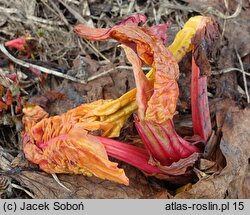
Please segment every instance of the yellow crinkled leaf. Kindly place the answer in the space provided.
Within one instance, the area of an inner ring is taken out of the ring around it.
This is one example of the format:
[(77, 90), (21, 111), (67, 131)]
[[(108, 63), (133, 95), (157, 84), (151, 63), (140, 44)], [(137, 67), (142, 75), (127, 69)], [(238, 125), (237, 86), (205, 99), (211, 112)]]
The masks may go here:
[(210, 18), (202, 16), (194, 16), (196, 17), (191, 17), (184, 25), (182, 29), (177, 34), (173, 42), (168, 48), (178, 62), (180, 62), (183, 57), (184, 57), (186, 53), (191, 51), (193, 47), (192, 46), (192, 39), (195, 35), (198, 29), (204, 27), (205, 27), (206, 23), (210, 21)]
[[(23, 148), (26, 158), (34, 163), (39, 164), (41, 169), (48, 173), (59, 173), (82, 174), (89, 176), (94, 175), (100, 178), (114, 181), (123, 184), (128, 185), (128, 179), (125, 174), (123, 169), (119, 169), (116, 163), (109, 161), (105, 148), (99, 140), (92, 136), (89, 136), (86, 129), (91, 130), (102, 129), (110, 124), (108, 123), (95, 121), (90, 123), (84, 122), (78, 122), (81, 117), (78, 114), (71, 110), (68, 112), (59, 116), (48, 117), (48, 115), (40, 106), (31, 106), (24, 109), (24, 113), (23, 122), (25, 126), (25, 130), (23, 133)], [(82, 113), (85, 113), (83, 104), (81, 108)], [(104, 128), (105, 131), (110, 129)], [(90, 103), (86, 107), (90, 107)], [(75, 111), (79, 110), (77, 107)]]
[(101, 105), (93, 110), (92, 113), (97, 116), (107, 116), (116, 112), (117, 111), (118, 111), (125, 106), (135, 100), (136, 92), (136, 91), (137, 90), (133, 89), (123, 95), (119, 98), (115, 100), (113, 100), (102, 105)]

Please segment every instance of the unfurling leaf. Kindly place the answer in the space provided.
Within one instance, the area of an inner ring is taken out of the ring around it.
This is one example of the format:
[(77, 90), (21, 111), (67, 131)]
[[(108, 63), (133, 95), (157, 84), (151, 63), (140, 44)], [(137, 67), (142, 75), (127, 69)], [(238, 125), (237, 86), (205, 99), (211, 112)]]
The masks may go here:
[(155, 34), (157, 31), (143, 27), (139, 27), (134, 24), (129, 23), (127, 24), (118, 25), (108, 29), (100, 29), (90, 28), (84, 25), (77, 25), (73, 30), (81, 37), (93, 40), (102, 40), (112, 38), (133, 49), (137, 54), (139, 59), (138, 64), (141, 61), (155, 68), (155, 73), (154, 90), (148, 102), (148, 106), (144, 116), (149, 120), (160, 122), (159, 123), (172, 118), (175, 112), (176, 104), (179, 93), (178, 86), (176, 81), (179, 75), (178, 65), (168, 50), (164, 46), (160, 36)]
[[(151, 163), (155, 165), (169, 166), (173, 163), (178, 161), (183, 158), (187, 158), (194, 153), (199, 151), (199, 149), (179, 136), (176, 132), (170, 119), (164, 117), (166, 113), (165, 110), (168, 110), (171, 105), (176, 103), (170, 99), (172, 95), (171, 92), (175, 95), (177, 87), (178, 91), (178, 86), (176, 81), (172, 76), (172, 80), (170, 79), (172, 71), (177, 63), (172, 59), (170, 55), (169, 60), (165, 63), (165, 67), (159, 76), (156, 69), (154, 86), (151, 84), (144, 74), (141, 68), (141, 61), (135, 52), (129, 47), (124, 45), (123, 47), (128, 58), (133, 67), (137, 91), (136, 97), (138, 106), (138, 120), (135, 116), (135, 124), (138, 132), (145, 146), (152, 158)], [(158, 114), (154, 114), (151, 118), (148, 114), (148, 109), (151, 104), (152, 110), (159, 110), (159, 104), (166, 104)], [(163, 93), (154, 97), (155, 93), (159, 88)], [(173, 109), (175, 112), (175, 106), (173, 105)], [(167, 56), (165, 52), (165, 60)], [(190, 165), (194, 165), (193, 161)]]
[[(178, 67), (175, 66), (177, 63), (168, 52), (161, 51), (157, 54), (158, 59), (165, 59), (165, 61), (161, 61), (162, 65), (161, 67), (157, 66), (157, 60), (156, 55), (153, 62), (156, 69), (154, 87), (150, 86), (150, 82), (145, 77), (141, 69), (142, 62), (140, 61), (145, 59), (140, 57), (140, 53), (137, 48), (137, 53), (128, 46), (123, 45), (123, 47), (130, 62), (133, 66), (137, 89), (138, 119), (135, 120), (136, 128), (143, 141), (145, 146), (152, 157), (153, 162), (158, 162), (162, 165), (168, 166), (175, 162), (176, 162), (183, 158), (187, 158), (193, 154), (200, 151), (197, 147), (183, 139), (175, 132), (171, 118), (164, 118), (166, 115), (166, 110), (171, 110), (172, 107), (175, 112), (175, 101), (168, 98), (177, 98), (176, 94), (178, 87), (176, 80), (178, 76), (172, 74), (178, 74)], [(193, 111), (194, 132), (201, 136), (202, 140), (206, 141), (211, 133), (211, 127), (208, 104), (206, 78), (204, 77), (200, 77), (199, 71), (200, 71), (193, 60), (192, 93), (192, 111)], [(184, 29), (192, 23), (190, 26), (194, 27), (192, 22), (195, 20), (196, 29), (191, 29), (192, 34), (190, 34), (187, 40), (179, 47), (178, 38), (173, 42), (175, 43), (172, 47), (173, 51), (176, 49), (181, 49), (185, 52), (176, 52), (177, 58), (179, 61), (187, 51), (196, 50), (201, 43), (201, 39), (197, 42), (198, 46), (192, 43), (195, 37), (203, 38), (205, 42), (211, 40), (216, 40), (216, 33), (209, 38), (200, 36), (200, 31), (204, 33), (209, 24), (216, 26), (211, 19), (204, 17), (196, 17), (187, 24)], [(164, 104), (162, 110), (153, 115), (153, 117), (149, 117), (148, 111), (151, 104), (152, 110), (156, 110), (159, 108), (159, 104)], [(162, 94), (157, 94), (157, 89), (161, 90)], [(163, 68), (165, 69), (159, 72), (159, 68)], [(212, 28), (215, 32), (217, 31)]]
[(20, 51), (24, 51), (25, 50), (25, 46), (26, 42), (28, 39), (28, 38), (27, 38), (22, 37), (18, 38), (5, 42), (5, 46), (9, 47), (10, 48), (14, 48)]
[[(138, 22), (146, 22), (146, 17), (140, 14), (130, 17), (120, 24), (112, 28), (102, 29), (91, 28), (81, 24), (74, 27), (74, 31), (81, 37), (93, 40), (104, 40), (109, 38), (113, 38), (130, 47), (137, 52), (139, 58), (146, 63), (155, 67), (146, 76), (152, 80), (158, 80), (154, 83), (155, 89), (150, 91), (155, 94), (148, 103), (146, 118), (154, 121), (163, 122), (167, 118), (171, 118), (175, 112), (176, 103), (178, 96), (178, 87), (176, 81), (178, 77), (178, 66), (174, 61), (171, 55), (160, 42), (166, 30), (168, 23), (164, 25), (154, 26), (149, 28), (141, 27), (137, 27)], [(177, 61), (178, 62), (183, 58), (185, 54), (193, 49), (192, 39), (195, 37), (198, 30), (202, 29), (203, 34), (206, 32), (205, 42), (209, 39), (212, 40), (216, 34), (216, 22), (212, 19), (207, 17), (197, 16), (189, 19), (185, 24), (182, 30), (178, 32), (173, 43), (169, 46), (169, 50)], [(107, 117), (110, 113), (113, 119), (116, 114), (116, 110), (122, 112), (123, 107), (130, 111), (131, 115), (137, 108), (135, 101), (136, 90), (134, 89), (118, 99), (104, 105), (94, 112), (97, 115), (103, 114)], [(122, 126), (122, 122), (124, 123), (129, 116), (129, 113), (110, 132), (104, 135), (108, 137), (117, 137)], [(171, 70), (166, 74), (165, 75), (165, 70)], [(208, 31), (204, 30), (209, 26)], [(213, 33), (211, 35), (210, 33), (212, 28)], [(164, 82), (163, 79), (164, 75), (166, 76)], [(140, 108), (139, 110), (139, 116), (141, 113)], [(137, 99), (138, 104), (143, 105), (138, 101)], [(154, 51), (156, 52), (155, 57), (154, 56)], [(127, 98), (129, 94), (129, 100)], [(158, 73), (156, 72), (158, 68)]]
[[(128, 185), (128, 179), (125, 175), (124, 170), (118, 168), (116, 163), (109, 161), (104, 147), (98, 139), (92, 136), (88, 135), (86, 128), (90, 130), (96, 130), (96, 127), (100, 128), (100, 125), (97, 126), (93, 125), (91, 126), (85, 122), (80, 123), (80, 113), (72, 111), (72, 110), (60, 116), (48, 117), (48, 115), (43, 109), (38, 106), (24, 108), (23, 112), (24, 112), (23, 122), (25, 126), (25, 130), (23, 133), (23, 149), (27, 159), (39, 165), (41, 169), (48, 173), (58, 173), (81, 174), (89, 176), (94, 175), (103, 179), (108, 179), (123, 184)], [(82, 109), (82, 113), (86, 111)]]
[(138, 108), (138, 113), (141, 119), (145, 118), (145, 114), (147, 109), (147, 104), (149, 100), (153, 93), (153, 86), (151, 82), (147, 79), (142, 70), (142, 63), (140, 59), (134, 51), (130, 48), (128, 46), (122, 45), (122, 46), (125, 51), (126, 55), (128, 59), (131, 63), (133, 67), (136, 85), (137, 86), (136, 97)]
[[(142, 14), (134, 14), (129, 17), (123, 21), (119, 24), (111, 28), (92, 28), (82, 24), (79, 24), (74, 27), (74, 32), (78, 34), (81, 37), (86, 39), (99, 41), (101, 40), (105, 40), (113, 37), (112, 35), (117, 28), (120, 28), (124, 26), (133, 26), (141, 29), (149, 35), (153, 37), (155, 37), (161, 40), (165, 44), (167, 38), (166, 31), (169, 25), (169, 22), (165, 24), (161, 24), (150, 27), (137, 27), (139, 23), (145, 23), (147, 20), (146, 16)], [(122, 39), (122, 36), (119, 38)]]

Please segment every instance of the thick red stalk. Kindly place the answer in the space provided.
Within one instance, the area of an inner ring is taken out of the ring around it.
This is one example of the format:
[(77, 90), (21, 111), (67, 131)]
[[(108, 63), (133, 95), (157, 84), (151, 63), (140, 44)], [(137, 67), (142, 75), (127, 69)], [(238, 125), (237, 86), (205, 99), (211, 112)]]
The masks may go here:
[(108, 155), (112, 157), (125, 162), (149, 174), (156, 174), (163, 173), (163, 171), (162, 171), (155, 166), (149, 164), (148, 162), (150, 158), (150, 157), (146, 150), (135, 146), (124, 143), (111, 139), (99, 136), (94, 137), (100, 140), (104, 146), (106, 150)]
[(195, 61), (194, 56), (192, 56), (192, 71), (191, 92), (191, 99), (192, 117), (194, 134), (200, 136), (203, 141), (207, 141), (208, 137), (211, 135), (212, 127), (211, 129), (211, 124), (209, 108), (207, 92), (207, 76), (201, 76), (199, 67), (197, 65)]
[(167, 120), (166, 122), (159, 124), (154, 123), (143, 120), (139, 121), (135, 116), (135, 124), (138, 132), (145, 146), (153, 157), (163, 165), (169, 166), (174, 162), (176, 162), (183, 158), (185, 158), (189, 156), (195, 152), (199, 152), (199, 149), (190, 143), (183, 139), (176, 133), (172, 120)]
[(199, 152), (200, 152), (199, 149), (192, 144), (181, 137), (179, 136), (175, 130), (174, 125), (172, 120), (168, 120), (164, 125), (161, 125), (162, 130), (165, 132), (169, 139), (171, 143), (171, 145), (175, 151), (179, 156), (179, 160), (181, 158), (185, 158), (192, 154), (192, 153)]
[(148, 152), (155, 158), (163, 165), (169, 165), (172, 163), (170, 159), (170, 154), (165, 151), (167, 150), (164, 150), (163, 145), (158, 141), (157, 140), (154, 135), (148, 128), (144, 122), (140, 122), (135, 119), (135, 125), (138, 132), (143, 142), (146, 149), (148, 149)]

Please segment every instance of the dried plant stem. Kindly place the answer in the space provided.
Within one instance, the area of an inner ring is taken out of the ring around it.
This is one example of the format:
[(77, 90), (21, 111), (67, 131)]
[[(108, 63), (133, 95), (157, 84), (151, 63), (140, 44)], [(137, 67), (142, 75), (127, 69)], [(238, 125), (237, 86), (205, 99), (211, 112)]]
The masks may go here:
[(79, 0), (66, 0), (66, 2), (76, 4), (74, 5), (79, 5), (80, 4)]
[(54, 75), (58, 77), (64, 78), (72, 81), (77, 82), (84, 84), (86, 84), (86, 82), (85, 80), (81, 80), (74, 77), (70, 76), (66, 74), (61, 73), (57, 71), (56, 71), (43, 67), (33, 64), (26, 62), (16, 58), (9, 53), (3, 44), (0, 44), (0, 50), (9, 58), (15, 63), (24, 67), (28, 68), (32, 67), (40, 71), (45, 73)]
[(188, 6), (184, 6), (179, 4), (172, 4), (169, 2), (164, 2), (163, 5), (164, 6), (169, 9), (172, 9), (184, 11), (191, 11), (189, 12), (194, 11), (194, 8)]
[(44, 19), (42, 18), (29, 15), (25, 16), (27, 17), (27, 19), (31, 20), (31, 21), (47, 25), (58, 26), (64, 26), (64, 23), (60, 21), (55, 21)]
[(19, 10), (15, 8), (7, 8), (0, 6), (0, 12), (4, 13), (4, 14), (8, 15), (9, 18), (15, 20), (22, 22), (27, 22), (27, 20), (30, 20), (36, 23), (43, 24), (43, 25), (58, 26), (62, 26), (65, 24), (62, 22), (58, 21), (54, 21), (30, 15), (25, 15), (24, 17), (20, 18), (20, 16), (18, 17), (14, 17), (13, 14), (19, 15), (17, 14), (22, 14), (22, 11)]
[(96, 75), (92, 76), (89, 78), (88, 77), (88, 81), (91, 81), (99, 78), (103, 76), (107, 75), (112, 72), (115, 71), (116, 68), (112, 68), (108, 70)]
[(90, 46), (90, 48), (94, 51), (96, 55), (102, 57), (103, 59), (109, 63), (112, 62), (102, 54), (92, 43), (85, 39), (80, 40), (85, 42), (85, 45)]
[(23, 191), (27, 194), (32, 198), (35, 199), (35, 197), (31, 192), (20, 186), (16, 184), (12, 183), (11, 182), (11, 186), (16, 189), (22, 190)]
[[(240, 0), (234, 13), (231, 15), (224, 14), (218, 10), (212, 7), (208, 7), (206, 11), (207, 12), (208, 12), (221, 18), (227, 20), (225, 19), (230, 19), (235, 18), (239, 15), (242, 9), (242, 0)], [(226, 5), (227, 7), (227, 4)]]
[(7, 8), (0, 6), (0, 12), (12, 14), (16, 14), (20, 13), (20, 10), (19, 10), (15, 8)]
[(247, 102), (250, 103), (250, 98), (248, 90), (247, 82), (246, 77), (246, 72), (244, 71), (244, 67), (240, 56), (237, 50), (236, 49), (236, 54), (241, 67), (241, 70), (243, 75), (243, 79), (245, 91), (247, 99)]
[[(3, 71), (0, 67), (0, 82), (4, 87), (8, 88), (12, 85), (13, 85), (14, 82), (3, 74)], [(21, 87), (20, 88), (20, 89), (24, 94), (29, 95), (29, 94), (26, 90)]]
[[(99, 74), (92, 76), (88, 78), (88, 81), (91, 81), (101, 77), (107, 75), (112, 72), (117, 70), (118, 69), (124, 69), (133, 70), (133, 67), (131, 66), (118, 66), (114, 68), (112, 68)], [(148, 67), (144, 67), (141, 69), (145, 70), (149, 70), (152, 68)]]
[(68, 11), (73, 15), (74, 15), (74, 16), (80, 23), (87, 24), (87, 21), (77, 12), (72, 8), (65, 2), (63, 0), (59, 0), (60, 3), (66, 8), (67, 8)]
[[(59, 0), (61, 4), (63, 4), (69, 11), (80, 23), (87, 24), (87, 21), (77, 12), (72, 8), (65, 2), (63, 0)], [(96, 55), (101, 57), (106, 61), (110, 63), (111, 61), (102, 54), (92, 43), (87, 40), (83, 39), (85, 40), (81, 40), (84, 41), (85, 45), (90, 46), (90, 48), (94, 51)], [(56, 5), (52, 2), (54, 1), (49, 1), (53, 4), (52, 5), (57, 12), (60, 12), (60, 14), (59, 14), (62, 20), (65, 22), (65, 20), (67, 21), (63, 15), (60, 11), (59, 9), (56, 9)], [(65, 24), (68, 26), (69, 26), (66, 22)]]
[(135, 4), (135, 0), (131, 0), (128, 6), (127, 13), (128, 14), (130, 14), (133, 10), (133, 8)]
[(52, 8), (51, 7), (47, 2), (47, 0), (41, 0), (41, 1), (51, 12), (57, 16), (58, 16), (57, 12)]
[(240, 13), (242, 9), (242, 0), (240, 0), (235, 11), (232, 15), (228, 15), (221, 12), (213, 7), (203, 8), (201, 9), (205, 9), (205, 11), (201, 10), (197, 10), (197, 8), (192, 7), (188, 6), (184, 6), (179, 4), (172, 4), (168, 2), (162, 4), (166, 7), (166, 8), (178, 10), (187, 11), (196, 11), (202, 14), (204, 14), (209, 13), (214, 15), (218, 17), (226, 20), (229, 19), (236, 18)]
[[(214, 75), (218, 75), (230, 72), (237, 71), (243, 73), (243, 71), (241, 69), (232, 67), (233, 68), (227, 68), (222, 70), (216, 71), (212, 71), (213, 76)], [(245, 71), (244, 70), (245, 74), (246, 75), (250, 77), (250, 73), (249, 73)]]
[(61, 19), (70, 30), (70, 26), (71, 27), (69, 24), (67, 20), (64, 16), (62, 12), (61, 11), (54, 2), (55, 1), (49, 0), (49, 2), (52, 6), (54, 8), (51, 8), (50, 7), (46, 2), (45, 0), (42, 0), (42, 3), (49, 8), (51, 9), (49, 10), (54, 11), (55, 14), (59, 15), (59, 16)]
[[(92, 81), (99, 78), (109, 74), (117, 69), (134, 69), (130, 66), (120, 66), (113, 68), (110, 69), (99, 74), (92, 76), (87, 79), (87, 81), (75, 78), (66, 74), (61, 73), (57, 71), (53, 70), (40, 66), (26, 62), (16, 58), (10, 54), (4, 46), (3, 44), (0, 44), (0, 50), (9, 58), (15, 63), (24, 67), (28, 68), (32, 67), (42, 72), (49, 74), (54, 75), (58, 77), (63, 78), (76, 82), (80, 83), (85, 84), (90, 81)], [(151, 68), (147, 67), (144, 67), (143, 70), (148, 70)]]
[(62, 187), (67, 190), (67, 191), (72, 192), (71, 190), (61, 183), (56, 174), (52, 174), (52, 176), (57, 183)]

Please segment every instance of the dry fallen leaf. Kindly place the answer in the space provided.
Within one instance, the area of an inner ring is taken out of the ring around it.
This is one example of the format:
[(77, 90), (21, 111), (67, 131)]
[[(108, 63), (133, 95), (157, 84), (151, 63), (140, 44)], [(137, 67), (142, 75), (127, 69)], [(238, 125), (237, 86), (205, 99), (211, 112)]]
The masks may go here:
[(20, 182), (26, 187), (34, 194), (35, 198), (44, 198), (48, 199), (63, 198), (72, 198), (95, 199), (131, 199), (146, 198), (147, 196), (151, 196), (163, 190), (157, 183), (152, 182), (138, 170), (128, 165), (121, 166), (125, 169), (126, 173), (130, 179), (130, 186), (126, 186), (115, 183), (110, 181), (104, 180), (94, 177), (86, 177), (79, 175), (69, 175), (63, 174), (57, 175), (61, 183), (71, 191), (68, 191), (61, 186), (49, 175), (45, 173), (33, 171), (23, 171), (18, 174), (14, 174), (13, 177)]
[(220, 147), (222, 152), (226, 159), (226, 166), (221, 172), (217, 172), (210, 176), (205, 177), (191, 187), (193, 188), (188, 191), (180, 193), (175, 196), (175, 198), (243, 198), (249, 198), (249, 193), (243, 191), (249, 189), (249, 182), (247, 181), (249, 178), (249, 164), (250, 150), (249, 143), (250, 129), (249, 131), (250, 123), (250, 119), (249, 117), (250, 111), (249, 107), (248, 109), (240, 110), (230, 109), (227, 113), (224, 124), (222, 128), (222, 138), (220, 143)]

